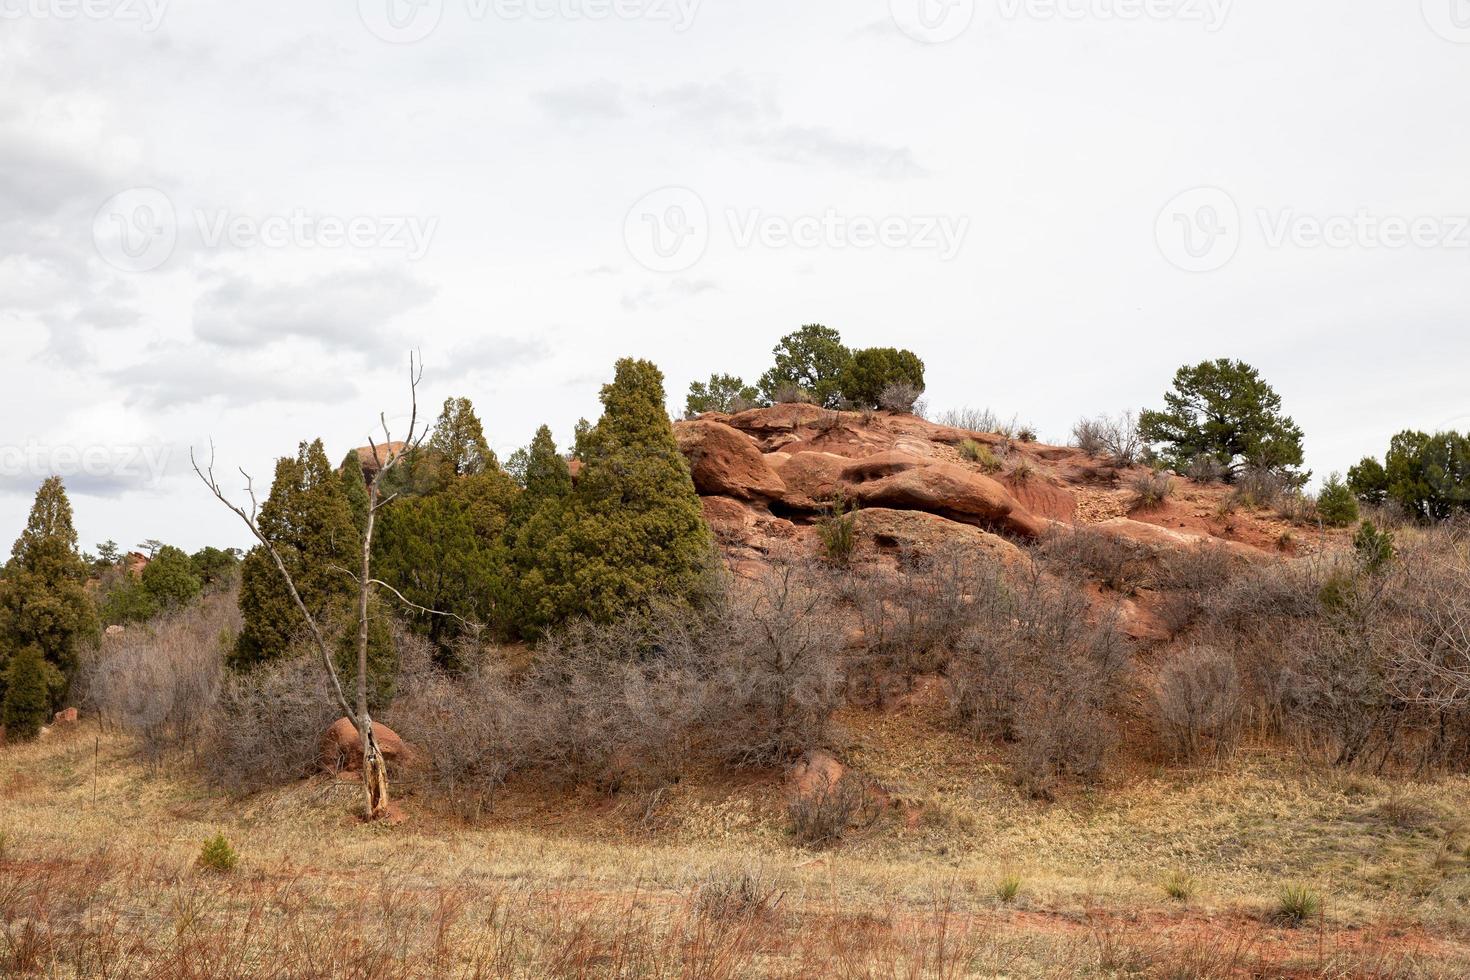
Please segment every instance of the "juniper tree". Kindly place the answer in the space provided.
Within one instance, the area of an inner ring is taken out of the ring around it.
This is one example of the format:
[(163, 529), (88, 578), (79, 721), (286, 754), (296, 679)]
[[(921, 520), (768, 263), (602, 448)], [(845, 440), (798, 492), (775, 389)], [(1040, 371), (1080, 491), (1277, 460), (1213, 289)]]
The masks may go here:
[(345, 495), (355, 524), (360, 534), (365, 527), (368, 503), (368, 496), (361, 456), (354, 450), (347, 454), (339, 468), (340, 477)]
[(50, 713), (50, 689), (53, 684), (54, 668), (47, 664), (37, 646), (27, 645), (11, 656), (5, 671), (5, 693), (0, 712), (0, 721), (4, 723), (7, 740), (28, 741), (36, 737)]
[(499, 469), (499, 464), (485, 437), (482, 424), (468, 398), (446, 398), (440, 417), (426, 446), (426, 451), (447, 467), (451, 476), (475, 475)]
[(510, 599), (512, 606), (510, 613), (517, 631), (523, 636), (534, 637), (556, 621), (561, 614), (548, 583), (548, 565), (560, 563), (551, 561), (550, 544), (564, 531), (572, 483), (567, 462), (558, 451), (549, 427), (542, 425), (527, 450), (523, 478), (524, 489), (516, 503), (511, 525), (507, 533), (512, 570), (518, 585)]
[(884, 391), (892, 385), (905, 385), (922, 392), (925, 386), (924, 363), (911, 351), (892, 348), (869, 348), (853, 352), (839, 380), (841, 396), (849, 402), (861, 408), (879, 409)]
[(759, 392), (752, 386), (747, 385), (740, 377), (726, 374), (712, 374), (707, 382), (691, 382), (686, 400), (685, 418), (693, 418), (707, 412), (735, 413), (757, 406), (760, 401)]
[(776, 364), (761, 377), (759, 385), (762, 394), (767, 400), (775, 401), (783, 388), (796, 387), (816, 404), (832, 408), (841, 402), (840, 380), (851, 358), (851, 352), (842, 344), (839, 332), (819, 324), (808, 324), (781, 339), (773, 350)]
[(141, 583), (146, 592), (159, 607), (167, 609), (184, 605), (198, 597), (203, 587), (202, 581), (195, 571), (193, 562), (185, 552), (173, 546), (163, 546), (141, 574)]
[(1174, 377), (1173, 390), (1166, 393), (1164, 410), (1145, 410), (1140, 414), (1139, 431), (1146, 443), (1162, 446), (1161, 456), (1176, 469), (1181, 470), (1200, 457), (1209, 457), (1221, 463), (1230, 479), (1246, 468), (1265, 469), (1286, 476), (1299, 486), (1309, 476), (1296, 470), (1303, 463), (1302, 430), (1281, 411), (1281, 397), (1261, 378), (1257, 370), (1244, 362), (1222, 359), (1181, 367)]
[[(321, 440), (301, 443), (296, 456), (279, 459), (269, 496), (259, 510), (258, 525), (279, 554), (309, 615), (323, 622), (341, 619), (351, 606), (354, 589), (344, 570), (354, 567), (360, 538), (342, 482), (330, 468)], [(305, 620), (271, 555), (259, 544), (247, 554), (242, 564), (240, 603), (242, 629), (229, 663), (239, 670), (288, 655), (305, 628)]]
[(579, 617), (607, 623), (661, 601), (686, 604), (697, 600), (710, 581), (711, 543), (686, 461), (678, 449), (664, 403), (663, 376), (656, 366), (645, 360), (624, 359), (617, 362), (614, 380), (602, 389), (603, 413), (597, 425), (582, 432), (577, 452), (584, 465), (574, 489), (562, 499), (550, 497), (530, 519), (532, 533), (518, 541), (518, 564), (530, 570), (521, 582), (534, 628)]
[(509, 476), (497, 468), (455, 480), (439, 493), (405, 500), (384, 512), (375, 544), (378, 575), (419, 608), (435, 610), (435, 615), (413, 610), (409, 618), (434, 644), (442, 664), (453, 665), (452, 643), (465, 634), (467, 622), (505, 627), (510, 559), (505, 535), (519, 491)]
[[(58, 699), (74, 675), (81, 645), (96, 638), (98, 627), (96, 609), (84, 586), (89, 572), (78, 549), (72, 511), (61, 477), (50, 477), (39, 488), (24, 531), (14, 545), (11, 558), (0, 577), (0, 659), (14, 651), (34, 646), (49, 669), (46, 674), (51, 699)], [(0, 678), (4, 677), (4, 663), (0, 663)]]

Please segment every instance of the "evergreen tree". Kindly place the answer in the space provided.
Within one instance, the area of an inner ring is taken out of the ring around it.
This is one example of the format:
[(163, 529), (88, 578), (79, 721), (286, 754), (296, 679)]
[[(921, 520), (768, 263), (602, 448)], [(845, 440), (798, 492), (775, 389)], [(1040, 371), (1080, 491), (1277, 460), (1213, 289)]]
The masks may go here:
[(28, 644), (11, 657), (5, 672), (5, 693), (0, 712), (0, 719), (5, 727), (7, 739), (18, 741), (28, 741), (35, 738), (49, 716), (51, 703), (49, 691), (56, 681), (48, 679), (48, 674), (55, 671), (45, 661), (39, 648)]
[(95, 641), (98, 631), (96, 609), (84, 586), (89, 572), (79, 553), (70, 505), (61, 478), (52, 476), (39, 487), (26, 527), (17, 542), (0, 578), (0, 659), (10, 652), (34, 646), (49, 669), (46, 673), (52, 698), (60, 698), (76, 669), (79, 650), (84, 642)]
[(600, 394), (605, 411), (596, 426), (583, 432), (578, 447), (584, 468), (574, 488), (564, 498), (548, 497), (539, 505), (518, 539), (518, 564), (528, 570), (520, 582), (528, 615), (523, 627), (532, 634), (552, 624), (582, 617), (605, 623), (647, 608), (656, 600), (695, 603), (709, 583), (712, 546), (686, 462), (678, 449), (664, 405), (663, 374), (650, 362), (624, 358), (617, 363), (615, 378)]
[(221, 549), (211, 546), (207, 546), (192, 554), (191, 561), (194, 572), (199, 577), (204, 588), (210, 591), (218, 591), (228, 587), (233, 581), (238, 571), (240, 562), (239, 551), (235, 549)]
[(369, 497), (360, 455), (354, 450), (347, 454), (339, 468), (343, 489), (351, 511), (354, 524), (361, 535), (366, 530), (369, 502)]
[(758, 406), (760, 402), (759, 392), (753, 387), (745, 384), (741, 378), (731, 375), (712, 374), (707, 383), (696, 381), (691, 383), (686, 401), (685, 418), (694, 418), (707, 412), (735, 413)]
[(375, 542), (377, 575), (417, 605), (452, 615), (438, 616), (413, 611), (408, 617), (435, 645), (442, 663), (451, 666), (452, 643), (464, 633), (463, 620), (505, 630), (509, 562), (506, 532), (519, 492), (511, 477), (497, 469), (459, 478), (438, 494), (401, 501), (381, 512)]
[(924, 362), (911, 351), (892, 348), (871, 348), (854, 351), (840, 379), (840, 392), (846, 400), (859, 408), (874, 409), (881, 407), (881, 399), (886, 387), (899, 384), (908, 385), (920, 391), (925, 388)]
[(1165, 394), (1166, 409), (1142, 411), (1138, 430), (1146, 443), (1163, 445), (1162, 457), (1176, 469), (1182, 470), (1198, 457), (1211, 457), (1223, 465), (1230, 479), (1247, 467), (1273, 471), (1291, 478), (1298, 486), (1310, 476), (1295, 470), (1303, 463), (1302, 432), (1291, 418), (1282, 414), (1280, 397), (1260, 376), (1257, 370), (1244, 362), (1220, 359), (1178, 369), (1173, 390)]
[(1422, 520), (1435, 521), (1447, 519), (1459, 511), (1470, 509), (1470, 436), (1451, 431), (1432, 434), (1405, 430), (1394, 437), (1381, 469), (1384, 495), (1400, 504), (1407, 512)]
[(202, 589), (202, 582), (194, 570), (193, 563), (186, 553), (174, 546), (162, 546), (153, 559), (144, 569), (141, 575), (142, 584), (149, 594), (160, 607), (167, 609), (184, 605), (198, 597)]
[(100, 610), (102, 622), (108, 625), (120, 625), (135, 622), (145, 622), (159, 613), (159, 607), (148, 590), (139, 579), (125, 571), (117, 576), (105, 593)]
[(1336, 472), (1329, 476), (1317, 498), (1317, 509), (1322, 522), (1329, 527), (1347, 527), (1358, 520), (1359, 512), (1357, 501), (1352, 492)]
[(769, 401), (774, 401), (784, 387), (793, 386), (805, 393), (816, 404), (833, 409), (841, 402), (840, 380), (851, 358), (851, 352), (842, 344), (839, 332), (819, 324), (810, 324), (782, 338), (773, 350), (776, 364), (761, 377), (759, 384), (762, 395)]
[(1365, 457), (1356, 465), (1349, 468), (1348, 475), (1348, 485), (1359, 500), (1367, 504), (1380, 505), (1388, 500), (1388, 481), (1387, 474), (1382, 464), (1375, 458)]
[(512, 524), (507, 535), (513, 574), (518, 586), (510, 597), (511, 607), (509, 611), (517, 631), (526, 636), (535, 636), (558, 619), (557, 607), (551, 599), (542, 564), (546, 559), (551, 542), (563, 531), (572, 484), (567, 462), (558, 451), (549, 427), (542, 425), (527, 450), (522, 492), (517, 501)]
[(426, 449), (447, 467), (451, 476), (476, 475), (500, 468), (499, 464), (484, 435), (482, 423), (475, 413), (470, 398), (447, 398)]
[[(297, 456), (278, 459), (270, 496), (262, 506), (258, 521), (261, 531), (272, 541), (296, 584), (303, 601), (314, 617), (324, 621), (343, 621), (355, 596), (355, 584), (346, 572), (356, 570), (360, 562), (360, 540), (341, 481), (328, 462), (320, 440), (300, 445)], [(230, 662), (239, 669), (285, 656), (305, 625), (276, 566), (263, 548), (256, 546), (242, 562), (240, 604), (244, 624)]]

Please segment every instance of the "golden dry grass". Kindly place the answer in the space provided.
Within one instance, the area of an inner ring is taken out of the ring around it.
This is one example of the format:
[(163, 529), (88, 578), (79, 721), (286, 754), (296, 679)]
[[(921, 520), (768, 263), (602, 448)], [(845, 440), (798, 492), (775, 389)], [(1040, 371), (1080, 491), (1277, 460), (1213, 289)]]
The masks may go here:
[[(1463, 823), (1470, 782), (1463, 778), (1414, 783), (1311, 773), (1271, 755), (1246, 755), (1222, 769), (1147, 773), (1045, 806), (1019, 797), (1000, 763), (915, 714), (845, 716), (849, 759), (889, 785), (898, 804), (831, 852), (795, 848), (785, 830), (778, 779), (772, 774), (687, 780), (656, 798), (555, 797), (513, 786), (495, 813), (471, 826), (408, 798), (409, 822), (395, 827), (359, 823), (357, 786), (321, 777), (238, 802), (219, 798), (188, 774), (187, 759), (152, 772), (137, 760), (130, 742), (86, 726), (40, 744), (0, 749), (0, 975), (187, 977), (649, 976), (1450, 977), (1470, 975), (1470, 841)], [(1305, 884), (1324, 898), (1323, 915), (1295, 930), (1269, 920), (1270, 910), (1284, 884)], [(195, 865), (202, 843), (221, 832), (241, 855), (238, 869), (218, 874)], [(1189, 875), (1192, 890), (1183, 902), (1166, 894), (1164, 882), (1173, 871)], [(1018, 884), (1012, 901), (1001, 899), (1008, 877)]]

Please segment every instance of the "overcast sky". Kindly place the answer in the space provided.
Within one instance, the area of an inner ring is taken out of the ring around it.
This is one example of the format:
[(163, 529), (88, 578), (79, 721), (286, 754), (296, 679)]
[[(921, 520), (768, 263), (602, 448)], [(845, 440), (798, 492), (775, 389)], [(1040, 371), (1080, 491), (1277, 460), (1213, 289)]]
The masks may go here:
[(1467, 0), (1255, 0), (253, 0), (0, 0), (0, 326), (6, 341), (0, 397), (0, 533), (7, 544), (21, 529), (36, 485), (53, 469), (67, 477), (83, 544), (156, 538), (186, 546), (245, 543), (240, 528), (188, 473), (188, 448), (217, 443), (221, 468), (245, 467), (267, 486), (274, 458), (319, 435), (335, 459), (365, 440), (378, 412), (404, 412), (408, 350), (422, 349), (429, 408), (450, 394), (471, 396), (503, 456), (547, 422), (564, 442), (621, 355), (647, 356), (664, 368), (673, 410), (692, 379), (722, 370), (757, 377), (779, 336), (809, 321), (837, 327), (851, 345), (906, 345), (927, 361), (930, 409), (986, 405), (1061, 441), (1079, 415), (1156, 405), (1179, 364), (1224, 355), (1258, 365), (1307, 434), (1308, 464), (1321, 475), (1377, 452), (1399, 428), (1470, 428), (1470, 11)]

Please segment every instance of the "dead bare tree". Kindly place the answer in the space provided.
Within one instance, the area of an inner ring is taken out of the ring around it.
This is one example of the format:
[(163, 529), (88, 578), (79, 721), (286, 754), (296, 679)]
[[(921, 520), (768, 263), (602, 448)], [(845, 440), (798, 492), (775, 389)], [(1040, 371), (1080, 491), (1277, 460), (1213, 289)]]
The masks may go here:
[(410, 355), (410, 387), (412, 406), (408, 430), (403, 440), (395, 444), (385, 415), (379, 415), (385, 443), (381, 449), (370, 437), (369, 444), (377, 468), (366, 481), (369, 502), (362, 537), (361, 565), (358, 574), (339, 569), (353, 578), (358, 587), (357, 616), (357, 680), (354, 707), (349, 703), (334, 663), (331, 648), (324, 631), (303, 600), (291, 574), (272, 540), (260, 529), (257, 519), (259, 507), (251, 476), (242, 469), (250, 502), (248, 509), (228, 499), (215, 477), (213, 443), (208, 465), (201, 468), (191, 449), (191, 462), (195, 472), (218, 500), (242, 519), (284, 579), (293, 602), (306, 621), (311, 639), (330, 680), (332, 694), (347, 717), (353, 718), (362, 741), (363, 779), (368, 819), (376, 819), (387, 814), (389, 805), (389, 787), (385, 761), (376, 739), (368, 706), (368, 664), (370, 596), (379, 587), (393, 593), (400, 601), (428, 614), (445, 615), (410, 602), (391, 586), (372, 577), (372, 545), (377, 513), (395, 499), (397, 494), (382, 495), (382, 479), (418, 447), (429, 433), (419, 427), (417, 389), (422, 376), (422, 363)]

